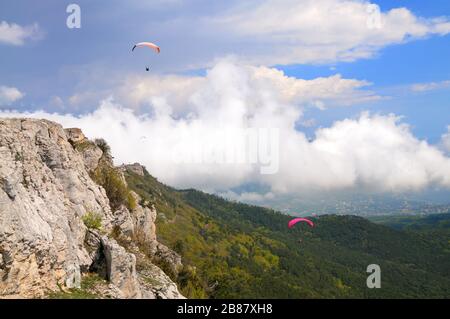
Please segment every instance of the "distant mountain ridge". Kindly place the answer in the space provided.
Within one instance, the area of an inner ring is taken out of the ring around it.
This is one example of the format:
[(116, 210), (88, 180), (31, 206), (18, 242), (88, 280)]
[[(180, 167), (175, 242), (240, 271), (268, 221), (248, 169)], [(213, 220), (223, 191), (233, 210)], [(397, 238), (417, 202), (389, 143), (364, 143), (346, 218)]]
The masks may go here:
[(268, 206), (286, 213), (295, 213), (299, 215), (309, 215), (313, 212), (319, 214), (360, 215), (364, 217), (403, 214), (415, 214), (419, 215), (426, 214), (450, 213), (450, 206), (448, 192), (441, 191), (438, 195), (429, 191), (424, 193), (406, 194), (358, 194), (322, 193), (319, 195), (315, 193), (308, 195), (303, 193), (301, 198), (292, 199), (289, 195), (281, 195), (265, 202), (264, 206)]

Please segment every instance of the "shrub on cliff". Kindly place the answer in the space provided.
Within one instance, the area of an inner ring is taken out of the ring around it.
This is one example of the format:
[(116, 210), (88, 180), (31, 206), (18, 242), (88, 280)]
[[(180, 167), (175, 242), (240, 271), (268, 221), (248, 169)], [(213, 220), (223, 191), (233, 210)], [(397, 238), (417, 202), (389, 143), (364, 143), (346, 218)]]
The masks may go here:
[(92, 174), (91, 178), (92, 177), (95, 182), (103, 187), (110, 202), (111, 209), (115, 210), (119, 209), (121, 205), (125, 205), (128, 209), (133, 210), (136, 206), (136, 202), (134, 198), (131, 194), (125, 183), (122, 179), (120, 173), (116, 169), (105, 164), (100, 164), (97, 168)]
[(95, 229), (100, 230), (102, 225), (102, 218), (100, 214), (89, 211), (84, 216), (83, 214), (82, 220), (86, 227), (90, 229)]
[(102, 138), (97, 138), (99, 139), (95, 139), (94, 142), (103, 152), (105, 154), (110, 154), (111, 149), (107, 142)]

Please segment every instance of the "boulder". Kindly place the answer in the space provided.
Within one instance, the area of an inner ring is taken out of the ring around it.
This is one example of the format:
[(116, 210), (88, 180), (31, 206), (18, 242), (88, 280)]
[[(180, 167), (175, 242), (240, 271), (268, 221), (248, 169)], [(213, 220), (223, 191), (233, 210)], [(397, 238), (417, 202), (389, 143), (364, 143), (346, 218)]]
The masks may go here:
[(81, 129), (77, 128), (66, 128), (65, 131), (67, 135), (68, 141), (72, 143), (78, 143), (85, 140), (86, 138)]
[(145, 174), (145, 167), (138, 163), (133, 163), (135, 164), (125, 164), (121, 166), (121, 169), (136, 174), (140, 176), (144, 176)]
[(107, 279), (115, 286), (119, 288), (121, 294), (120, 298), (141, 298), (142, 296), (136, 270), (136, 257), (132, 254), (127, 252), (124, 247), (120, 246), (116, 241), (105, 236), (102, 236), (101, 240), (105, 255), (107, 274)]

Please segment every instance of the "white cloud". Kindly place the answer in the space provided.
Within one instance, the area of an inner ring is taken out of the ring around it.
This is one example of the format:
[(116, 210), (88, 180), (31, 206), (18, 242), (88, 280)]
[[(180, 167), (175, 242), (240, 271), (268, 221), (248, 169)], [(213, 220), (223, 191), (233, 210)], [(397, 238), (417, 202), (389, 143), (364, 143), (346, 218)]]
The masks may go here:
[(262, 204), (275, 198), (274, 194), (270, 192), (263, 194), (258, 193), (254, 192), (243, 192), (238, 194), (238, 193), (231, 191), (226, 191), (228, 192), (220, 193), (219, 195), (225, 198), (232, 200), (239, 201), (237, 202), (257, 203)]
[(17, 24), (13, 23), (9, 23), (5, 21), (0, 21), (0, 44), (6, 44), (11, 45), (20, 46), (26, 43), (26, 41), (39, 39), (42, 35), (41, 31), (38, 24), (34, 24), (29, 26), (21, 26)]
[(446, 81), (437, 82), (421, 83), (415, 84), (411, 86), (411, 90), (415, 92), (425, 92), (443, 89), (450, 88), (450, 79)]
[[(290, 135), (284, 137), (287, 142), (285, 154), (287, 158), (279, 165), (285, 169), (271, 184), (273, 191), (288, 193), (292, 189), (315, 190), (319, 191), (340, 189), (347, 190), (364, 189), (395, 192), (420, 190), (431, 185), (450, 187), (450, 159), (441, 153), (437, 148), (415, 138), (410, 131), (408, 126), (401, 123), (399, 118), (393, 115), (385, 116), (364, 114), (358, 119), (349, 119), (337, 122), (330, 127), (317, 130), (316, 137), (311, 143), (307, 142), (303, 134), (292, 131)], [(289, 167), (296, 167), (292, 171)]]
[[(419, 190), (431, 186), (450, 187), (450, 159), (436, 147), (416, 138), (399, 117), (363, 114), (358, 118), (339, 121), (329, 127), (318, 129), (314, 140), (309, 141), (304, 133), (296, 130), (296, 123), (302, 120), (302, 111), (294, 104), (306, 98), (296, 92), (286, 91), (283, 82), (296, 81), (271, 70), (245, 67), (228, 62), (222, 62), (207, 72), (206, 78), (199, 77), (196, 84), (182, 93), (189, 105), (189, 112), (175, 114), (177, 100), (162, 95), (149, 98), (152, 109), (151, 115), (138, 115), (130, 109), (123, 108), (111, 99), (103, 101), (98, 109), (91, 113), (78, 116), (54, 114), (43, 112), (23, 113), (0, 111), (0, 116), (25, 116), (50, 119), (61, 123), (66, 127), (79, 127), (91, 138), (104, 137), (111, 146), (117, 163), (138, 161), (146, 165), (149, 171), (164, 182), (177, 187), (193, 187), (205, 190), (226, 193), (231, 189), (251, 184), (260, 186), (265, 191), (252, 191), (241, 194), (241, 198), (263, 201), (281, 195), (340, 190), (369, 190), (398, 192)], [(174, 150), (181, 145), (188, 150), (200, 152), (208, 147), (224, 148), (229, 141), (221, 135), (230, 128), (244, 129), (251, 128), (279, 128), (279, 171), (272, 175), (261, 175), (259, 166), (248, 162), (219, 164), (213, 162), (203, 163), (181, 163), (174, 160)], [(312, 95), (314, 100), (324, 92), (320, 89)]]
[[(118, 103), (133, 109), (138, 110), (152, 105), (155, 99), (164, 99), (171, 108), (175, 116), (184, 115), (194, 110), (198, 93), (204, 91), (211, 83), (210, 79), (217, 73), (227, 74), (234, 72), (232, 76), (238, 77), (244, 87), (248, 86), (249, 90), (243, 93), (245, 97), (245, 102), (249, 105), (256, 103), (254, 99), (269, 98), (276, 99), (281, 102), (293, 104), (301, 108), (308, 106), (314, 106), (322, 109), (335, 106), (347, 106), (380, 100), (383, 98), (367, 88), (372, 84), (366, 81), (354, 79), (345, 79), (340, 74), (308, 80), (286, 76), (282, 70), (262, 66), (258, 67), (240, 64), (235, 59), (227, 58), (218, 61), (212, 69), (208, 71), (206, 76), (155, 75), (141, 76), (132, 75), (119, 78), (115, 83), (111, 84), (111, 88), (98, 91), (86, 90), (72, 95), (69, 99), (69, 103), (73, 106), (85, 106), (112, 95)], [(95, 85), (87, 83), (86, 87), (92, 87)], [(254, 92), (261, 93), (261, 96), (255, 96)], [(213, 90), (220, 90), (219, 86)]]
[(281, 71), (275, 68), (261, 67), (254, 67), (252, 70), (252, 81), (258, 81), (262, 87), (272, 86), (278, 91), (280, 100), (287, 102), (302, 103), (309, 103), (317, 105), (323, 108), (329, 105), (351, 105), (360, 103), (374, 101), (382, 98), (369, 90), (360, 90), (372, 84), (370, 82), (352, 79), (345, 79), (339, 74), (324, 78), (318, 78), (311, 80), (305, 80), (287, 76)]
[[(384, 47), (395, 44), (399, 44), (409, 40), (435, 35), (441, 36), (450, 33), (450, 21), (445, 18), (432, 18), (428, 19), (416, 16), (406, 8), (396, 8), (382, 13), (377, 5), (367, 1), (355, 0), (264, 0), (241, 4), (217, 17), (207, 20), (217, 24), (218, 28), (232, 33), (238, 44), (236, 48), (244, 53), (252, 63), (271, 65), (277, 64), (316, 63), (342, 61), (353, 61), (358, 59), (371, 57)], [(241, 44), (247, 42), (247, 47)]]
[(442, 136), (441, 141), (441, 145), (444, 150), (449, 153), (450, 153), (450, 126), (448, 126), (448, 130), (447, 133)]
[(23, 98), (24, 94), (16, 88), (14, 87), (0, 86), (0, 105), (9, 105), (14, 102), (18, 100)]
[(146, 77), (132, 75), (128, 77), (122, 82), (117, 85), (115, 90), (117, 99), (123, 104), (138, 110), (143, 106), (151, 104), (154, 99), (161, 98), (165, 99), (169, 105), (174, 108), (174, 113), (182, 113), (188, 111), (192, 94), (205, 86), (207, 81), (205, 77), (197, 76), (181, 76), (177, 75), (157, 76), (157, 75)]

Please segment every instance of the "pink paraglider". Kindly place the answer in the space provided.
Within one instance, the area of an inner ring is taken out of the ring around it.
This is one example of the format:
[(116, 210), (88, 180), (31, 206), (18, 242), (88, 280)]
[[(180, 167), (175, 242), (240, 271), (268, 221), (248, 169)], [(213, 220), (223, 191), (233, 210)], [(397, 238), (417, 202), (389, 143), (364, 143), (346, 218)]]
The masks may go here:
[(310, 220), (305, 218), (295, 218), (288, 222), (288, 227), (291, 228), (295, 225), (300, 222), (306, 222), (310, 227), (314, 227), (314, 223)]
[(153, 49), (156, 53), (160, 53), (161, 50), (160, 49), (156, 44), (148, 42), (142, 42), (135, 44), (132, 49), (133, 52), (136, 48), (145, 47), (147, 47)]

